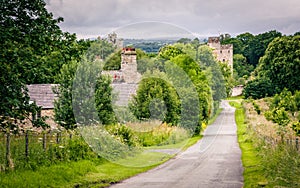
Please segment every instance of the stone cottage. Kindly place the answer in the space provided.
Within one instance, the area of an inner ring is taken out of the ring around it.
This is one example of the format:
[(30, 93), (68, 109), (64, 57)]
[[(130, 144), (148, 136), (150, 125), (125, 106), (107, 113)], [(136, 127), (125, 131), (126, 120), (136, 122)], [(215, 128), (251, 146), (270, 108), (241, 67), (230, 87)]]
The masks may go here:
[(27, 85), (29, 97), (31, 102), (36, 102), (37, 106), (41, 107), (41, 111), (37, 113), (35, 117), (33, 115), (32, 119), (38, 118), (42, 116), (46, 116), (48, 117), (46, 121), (47, 124), (52, 128), (56, 128), (57, 125), (54, 120), (54, 101), (57, 97), (55, 93), (53, 92), (52, 88), (57, 86), (57, 84), (30, 84), (32, 85)]

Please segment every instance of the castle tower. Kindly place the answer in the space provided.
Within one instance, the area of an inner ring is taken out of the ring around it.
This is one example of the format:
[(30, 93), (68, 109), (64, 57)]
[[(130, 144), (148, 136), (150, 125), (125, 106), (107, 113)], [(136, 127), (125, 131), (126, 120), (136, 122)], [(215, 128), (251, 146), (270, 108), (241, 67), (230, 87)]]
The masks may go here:
[(137, 54), (136, 53), (135, 48), (127, 47), (125, 48), (123, 48), (121, 54), (121, 70), (123, 77), (124, 81), (127, 83), (137, 83), (139, 80), (141, 76), (137, 71), (137, 62), (136, 58)]
[(215, 55), (218, 61), (219, 61), (223, 63), (227, 63), (230, 67), (232, 72), (233, 72), (233, 45), (231, 44), (221, 45), (219, 37), (209, 37), (208, 40), (208, 46), (212, 48)]

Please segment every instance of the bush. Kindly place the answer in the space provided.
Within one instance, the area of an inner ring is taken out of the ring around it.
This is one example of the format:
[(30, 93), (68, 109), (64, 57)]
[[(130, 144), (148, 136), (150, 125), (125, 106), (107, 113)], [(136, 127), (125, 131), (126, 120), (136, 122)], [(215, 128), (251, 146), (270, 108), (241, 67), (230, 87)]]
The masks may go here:
[(290, 121), (288, 114), (283, 107), (279, 108), (275, 108), (272, 110), (265, 112), (265, 116), (267, 120), (269, 120), (273, 121), (273, 122), (283, 126), (286, 126)]
[(136, 147), (134, 146), (139, 146), (139, 143), (138, 138), (133, 131), (133, 130), (125, 125), (121, 124), (116, 124), (114, 125), (106, 126), (106, 130), (113, 136), (122, 143), (127, 144), (125, 145)]
[(274, 85), (272, 85), (271, 81), (263, 78), (259, 78), (259, 79), (252, 80), (247, 83), (243, 90), (243, 95), (247, 98), (259, 99), (262, 98), (269, 96), (273, 96), (276, 92)]

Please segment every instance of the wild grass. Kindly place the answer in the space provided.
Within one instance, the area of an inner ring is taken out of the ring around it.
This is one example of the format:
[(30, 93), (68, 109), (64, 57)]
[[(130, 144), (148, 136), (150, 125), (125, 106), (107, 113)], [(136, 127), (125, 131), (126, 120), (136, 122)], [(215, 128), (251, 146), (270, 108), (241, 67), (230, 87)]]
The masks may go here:
[[(242, 153), (242, 160), (244, 168), (244, 187), (300, 187), (300, 181), (299, 177), (300, 173), (300, 154), (294, 147), (284, 142), (276, 142), (276, 138), (269, 137), (266, 140), (266, 133), (268, 128), (272, 130), (273, 126), (266, 123), (264, 129), (262, 129), (263, 124), (256, 124), (257, 120), (262, 116), (256, 113), (255, 109), (251, 109), (248, 104), (253, 102), (250, 101), (244, 105), (246, 109), (239, 103), (233, 101), (229, 104), (237, 108), (235, 115), (238, 128), (238, 139)], [(247, 119), (245, 119), (245, 110), (247, 111)], [(256, 101), (257, 105), (261, 104), (257, 101)]]

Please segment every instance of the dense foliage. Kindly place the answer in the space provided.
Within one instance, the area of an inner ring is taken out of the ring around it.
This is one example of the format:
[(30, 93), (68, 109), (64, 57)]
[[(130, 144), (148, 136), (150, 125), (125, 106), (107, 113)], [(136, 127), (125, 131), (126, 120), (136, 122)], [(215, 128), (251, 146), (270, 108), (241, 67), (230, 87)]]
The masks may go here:
[(300, 91), (296, 91), (294, 95), (293, 95), (291, 91), (289, 91), (285, 88), (280, 94), (276, 94), (272, 99), (269, 111), (265, 112), (265, 117), (269, 120), (273, 121), (273, 122), (279, 124), (277, 125), (284, 126), (291, 125), (292, 129), (296, 132), (297, 135), (300, 135), (300, 113), (299, 115), (300, 109)]
[(171, 123), (175, 125), (177, 124), (179, 120), (180, 106), (180, 102), (177, 94), (174, 88), (167, 82), (159, 78), (144, 78), (140, 83), (137, 91), (137, 95), (133, 97), (132, 103), (130, 107), (134, 114), (139, 120), (158, 119), (164, 122)]
[[(72, 59), (77, 59), (88, 44), (82, 41), (77, 43), (75, 35), (62, 32), (58, 25), (64, 19), (60, 18), (54, 19), (52, 14), (47, 12), (44, 1), (40, 0), (5, 0), (0, 3), (0, 65), (0, 83), (1, 87), (0, 92), (1, 108), (0, 106), (1, 127), (4, 128), (10, 127), (12, 129), (17, 127), (15, 122), (21, 122), (29, 117), (29, 113), (35, 113), (38, 109), (35, 105), (30, 103), (25, 84), (42, 83), (53, 83), (56, 76), (63, 64), (67, 63)], [(34, 125), (41, 126), (45, 126), (39, 118), (39, 122), (33, 122)]]
[(274, 39), (269, 45), (266, 51), (264, 56), (261, 58), (259, 66), (256, 70), (257, 76), (254, 80), (249, 82), (246, 86), (244, 90), (244, 94), (246, 97), (261, 98), (267, 96), (271, 96), (277, 93), (279, 93), (285, 88), (293, 92), (300, 89), (300, 79), (298, 75), (300, 74), (300, 60), (299, 62), (300, 55), (299, 51), (300, 43), (300, 36), (282, 36), (284, 37)]

